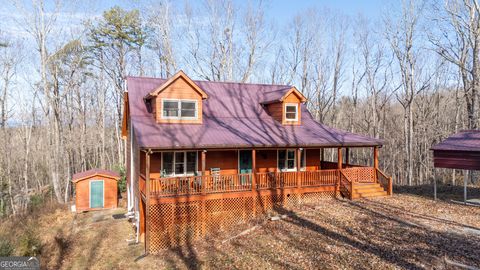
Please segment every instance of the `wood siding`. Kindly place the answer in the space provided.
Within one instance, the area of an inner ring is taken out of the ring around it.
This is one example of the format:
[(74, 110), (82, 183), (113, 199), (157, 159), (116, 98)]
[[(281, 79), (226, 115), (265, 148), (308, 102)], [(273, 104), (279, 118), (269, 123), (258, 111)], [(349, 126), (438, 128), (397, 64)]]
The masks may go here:
[[(238, 150), (230, 150), (216, 151), (210, 150), (206, 152), (206, 175), (210, 175), (210, 168), (220, 168), (220, 175), (229, 175), (238, 174)], [(277, 172), (277, 150), (256, 150), (256, 168), (258, 173), (273, 172)], [(311, 171), (320, 170), (320, 149), (306, 149), (306, 170)], [(151, 154), (150, 178), (156, 178), (160, 177), (161, 163), (161, 153), (159, 152)], [(145, 156), (144, 152), (140, 152), (140, 169), (141, 174), (145, 174)], [(197, 171), (201, 174), (201, 151), (198, 151), (197, 158)]]
[[(186, 80), (180, 77), (158, 94), (155, 101), (156, 106), (156, 123), (177, 123), (202, 124), (202, 98), (201, 94), (196, 91)], [(165, 99), (180, 99), (197, 100), (197, 119), (193, 120), (169, 119), (163, 119), (162, 116), (163, 111), (162, 100)]]
[(277, 170), (277, 150), (257, 150), (256, 153), (256, 162), (257, 172), (276, 172)]
[(434, 167), (443, 168), (459, 169), (472, 170), (480, 170), (480, 153), (472, 151), (448, 151), (434, 150), (433, 153)]
[(306, 170), (309, 171), (320, 170), (320, 149), (306, 149)]
[[(284, 125), (301, 125), (301, 108), (302, 104), (300, 99), (295, 92), (291, 92), (289, 95), (284, 98), (283, 102), (279, 102), (268, 104), (266, 108), (268, 112), (275, 120), (280, 122)], [(292, 104), (292, 103), (298, 105), (298, 121), (288, 121), (285, 117), (285, 107), (287, 103)]]
[(285, 112), (285, 107), (287, 103), (292, 103), (297, 104), (298, 108), (298, 112), (297, 110), (298, 116), (298, 121), (288, 121), (285, 117), (285, 113), (282, 114), (282, 124), (285, 125), (301, 125), (301, 101), (299, 97), (293, 92), (288, 95), (288, 96), (284, 98), (283, 107), (283, 112)]
[(75, 198), (76, 210), (79, 211), (95, 210), (100, 208), (91, 209), (89, 204), (90, 200), (90, 180), (104, 180), (104, 205), (103, 209), (116, 208), (118, 203), (117, 196), (117, 180), (111, 178), (95, 176), (92, 177), (81, 180), (75, 183), (75, 188), (76, 194)]

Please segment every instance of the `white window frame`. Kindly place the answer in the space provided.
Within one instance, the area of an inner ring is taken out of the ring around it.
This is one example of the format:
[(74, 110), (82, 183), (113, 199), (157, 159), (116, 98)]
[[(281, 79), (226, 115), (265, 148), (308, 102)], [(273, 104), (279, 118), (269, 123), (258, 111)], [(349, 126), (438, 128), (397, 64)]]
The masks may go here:
[[(161, 152), (161, 168), (160, 172), (163, 172), (164, 168), (163, 156), (164, 152), (173, 153), (172, 172), (171, 174), (167, 174), (165, 175), (166, 177), (185, 176), (194, 176), (196, 172), (198, 175), (198, 151), (165, 151)], [(184, 170), (183, 174), (176, 174), (175, 172), (176, 158), (176, 154), (174, 154), (179, 152), (183, 152), (184, 154), (184, 162), (183, 160), (184, 166)], [(187, 173), (187, 152), (194, 152), (196, 153), (195, 162), (195, 168), (193, 173)]]
[[(161, 115), (162, 119), (167, 119), (186, 120), (197, 120), (198, 118), (198, 100), (192, 99), (176, 99), (162, 98), (161, 100), (162, 104), (162, 108)], [(165, 101), (176, 101), (178, 104), (178, 116), (165, 116), (163, 112), (164, 112), (164, 105)], [(195, 116), (193, 117), (182, 117), (181, 114), (181, 109), (182, 111), (181, 104), (183, 102), (194, 102), (195, 106)]]
[[(285, 121), (298, 121), (299, 110), (298, 103), (285, 103), (284, 115)], [(287, 118), (287, 107), (295, 107), (296, 111), (295, 112), (295, 119), (291, 119)]]
[[(296, 149), (277, 149), (277, 170), (283, 172), (288, 172), (297, 171), (297, 156)], [(286, 151), (285, 162), (284, 167), (285, 167), (284, 169), (280, 169), (278, 166), (279, 160), (279, 151)], [(288, 168), (288, 151), (294, 151), (294, 168)]]
[(98, 179), (90, 179), (89, 182), (89, 208), (93, 209), (92, 208), (91, 201), (92, 200), (91, 195), (91, 183), (94, 182), (102, 182), (103, 187), (102, 190), (103, 194), (103, 198), (102, 200), (103, 204), (101, 208), (105, 208), (105, 184), (104, 180)]

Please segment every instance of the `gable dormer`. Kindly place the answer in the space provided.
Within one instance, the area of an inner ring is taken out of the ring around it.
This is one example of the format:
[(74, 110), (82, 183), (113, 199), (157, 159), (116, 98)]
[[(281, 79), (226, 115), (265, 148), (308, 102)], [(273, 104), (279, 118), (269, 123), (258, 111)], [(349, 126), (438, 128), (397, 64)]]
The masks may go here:
[(175, 123), (198, 124), (202, 124), (202, 103), (208, 96), (205, 92), (186, 75), (183, 71), (180, 71), (146, 96), (145, 100), (147, 108), (154, 116), (157, 123)]
[(274, 119), (278, 121), (284, 125), (301, 125), (301, 105), (306, 102), (305, 96), (294, 87), (293, 88), (271, 92), (265, 94), (265, 99), (262, 103), (266, 108), (268, 112)]

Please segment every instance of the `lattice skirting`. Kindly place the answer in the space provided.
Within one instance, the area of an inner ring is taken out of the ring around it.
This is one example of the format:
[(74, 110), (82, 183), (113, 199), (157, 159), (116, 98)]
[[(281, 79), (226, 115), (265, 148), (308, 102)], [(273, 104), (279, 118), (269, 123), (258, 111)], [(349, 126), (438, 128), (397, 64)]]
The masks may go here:
[(237, 225), (246, 223), (256, 217), (266, 215), (277, 207), (290, 207), (298, 205), (302, 203), (317, 203), (325, 199), (334, 197), (334, 191), (321, 192), (298, 194), (279, 194), (262, 196), (258, 195), (242, 197), (183, 202), (154, 204), (149, 206), (149, 223), (147, 235), (149, 235), (148, 250), (151, 253), (156, 253), (164, 249), (192, 243), (194, 241), (208, 235), (214, 235), (218, 232), (227, 230)]

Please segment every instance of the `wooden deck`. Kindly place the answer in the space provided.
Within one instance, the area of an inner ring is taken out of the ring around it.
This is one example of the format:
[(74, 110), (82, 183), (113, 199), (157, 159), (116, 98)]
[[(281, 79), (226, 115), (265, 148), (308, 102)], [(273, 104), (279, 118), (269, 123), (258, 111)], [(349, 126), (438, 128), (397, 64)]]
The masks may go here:
[[(258, 191), (267, 190), (288, 189), (298, 193), (303, 192), (317, 191), (322, 188), (329, 190), (333, 189), (340, 192), (343, 196), (352, 199), (361, 198), (359, 192), (362, 186), (365, 187), (365, 184), (371, 184), (382, 189), (388, 195), (392, 195), (392, 180), (381, 171), (372, 167), (353, 167), (344, 169), (333, 169), (310, 171), (276, 172), (244, 174), (224, 175), (188, 176), (178, 177), (156, 178), (150, 179), (150, 198), (157, 202), (163, 198), (179, 197), (231, 193), (246, 193), (251, 192), (258, 193)], [(141, 174), (139, 184), (142, 195), (146, 197), (146, 177)], [(363, 189), (364, 193), (368, 189)]]
[(226, 175), (213, 175), (163, 178), (152, 178), (148, 180), (142, 175), (139, 180), (139, 189), (146, 206), (145, 212), (141, 212), (141, 220), (146, 219), (145, 228), (145, 244), (147, 252), (156, 253), (163, 249), (182, 245), (209, 235), (213, 235), (220, 230), (224, 230), (279, 209), (309, 202), (320, 202), (321, 198), (341, 196), (353, 199), (376, 196), (392, 195), (392, 180), (379, 170), (372, 167), (351, 167), (344, 169), (331, 169), (311, 171), (278, 172)]

